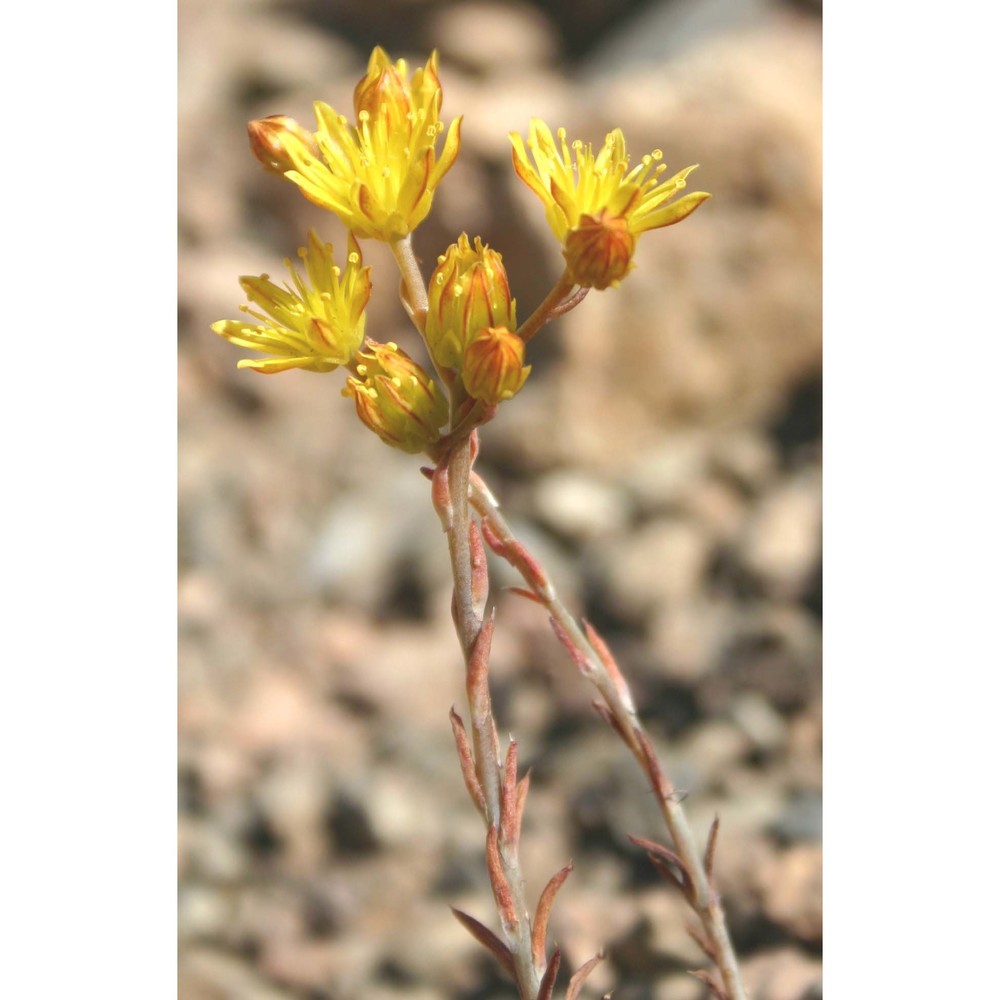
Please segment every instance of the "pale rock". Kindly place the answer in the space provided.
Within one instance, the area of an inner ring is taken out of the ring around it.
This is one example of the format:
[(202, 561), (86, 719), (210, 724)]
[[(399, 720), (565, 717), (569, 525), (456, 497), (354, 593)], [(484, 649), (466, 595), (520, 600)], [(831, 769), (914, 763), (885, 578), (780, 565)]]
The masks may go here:
[(642, 509), (649, 512), (657, 512), (674, 509), (687, 500), (706, 472), (708, 439), (701, 431), (673, 433), (659, 445), (647, 449), (626, 476), (626, 480)]
[(680, 682), (693, 685), (711, 670), (716, 657), (721, 637), (726, 634), (727, 624), (734, 613), (728, 603), (715, 599), (700, 597), (690, 601), (676, 602), (659, 610), (655, 615), (651, 630), (651, 646), (665, 666), (663, 671), (667, 676)]
[(444, 58), (488, 75), (504, 69), (524, 70), (532, 67), (549, 65), (554, 62), (559, 52), (559, 39), (554, 27), (539, 8), (513, 0), (501, 3), (494, 0), (472, 0), (459, 5), (447, 6), (431, 14), (429, 30)]
[(822, 848), (818, 843), (795, 845), (777, 856), (772, 863), (760, 872), (758, 877), (765, 911), (772, 920), (784, 927), (803, 941), (818, 943), (822, 936)]
[(614, 605), (621, 613), (633, 616), (645, 616), (673, 602), (690, 601), (700, 589), (711, 552), (710, 541), (702, 529), (690, 520), (664, 519), (647, 524), (621, 545), (620, 550), (608, 553), (609, 564), (605, 569)]
[(738, 696), (734, 701), (730, 712), (735, 723), (748, 738), (756, 749), (769, 753), (779, 751), (788, 744), (788, 725), (765, 698), (755, 692), (748, 692)]
[(821, 481), (819, 471), (809, 467), (766, 495), (749, 520), (742, 549), (742, 558), (748, 569), (764, 581), (767, 586), (779, 596), (789, 598), (798, 597), (807, 583), (819, 557), (821, 538)]
[(741, 962), (741, 970), (745, 986), (754, 1000), (819, 1000), (822, 996), (822, 967), (819, 960), (805, 955), (790, 946), (757, 953)]
[(181, 941), (217, 938), (226, 930), (231, 916), (231, 908), (222, 893), (215, 889), (197, 885), (181, 886), (178, 898), (178, 913), (177, 918), (178, 934)]
[(719, 720), (705, 722), (678, 748), (677, 753), (696, 776), (698, 788), (711, 787), (719, 781), (745, 758), (751, 747), (751, 742), (743, 732), (732, 723)]
[(758, 431), (750, 427), (734, 429), (720, 435), (712, 441), (711, 462), (714, 470), (731, 479), (746, 491), (753, 493), (759, 492), (772, 480), (778, 469), (778, 455), (772, 443)]
[(652, 987), (654, 1000), (704, 1000), (705, 991), (704, 985), (691, 975), (685, 974), (666, 976)]
[(258, 788), (258, 799), (264, 812), (282, 843), (287, 863), (295, 870), (312, 871), (323, 860), (325, 852), (323, 822), (330, 789), (330, 776), (324, 763), (318, 756), (298, 754), (282, 760), (265, 775)]
[(627, 501), (621, 490), (581, 472), (570, 470), (562, 470), (550, 473), (540, 480), (533, 491), (533, 504), (536, 516), (556, 533), (577, 541), (586, 541), (596, 538), (604, 539), (619, 533), (627, 523), (629, 513)]

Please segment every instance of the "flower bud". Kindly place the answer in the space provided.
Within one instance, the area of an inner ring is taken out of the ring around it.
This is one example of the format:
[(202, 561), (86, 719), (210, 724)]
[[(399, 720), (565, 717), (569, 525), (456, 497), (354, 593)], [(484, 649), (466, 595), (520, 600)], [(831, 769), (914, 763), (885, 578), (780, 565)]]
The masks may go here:
[(247, 126), (251, 149), (254, 155), (267, 170), (282, 176), (288, 171), (296, 169), (287, 148), (289, 140), (299, 143), (314, 156), (319, 156), (319, 148), (314, 135), (294, 119), (284, 115), (274, 115), (263, 119), (250, 121)]
[(568, 232), (565, 243), (564, 256), (570, 274), (579, 286), (602, 290), (618, 283), (633, 267), (631, 260), (635, 247), (635, 237), (630, 233), (627, 219), (603, 209), (594, 215), (582, 214), (577, 226)]
[(430, 353), (439, 367), (454, 368), (458, 366), (470, 341), (484, 327), (516, 328), (516, 313), (501, 255), (485, 246), (477, 236), (472, 246), (464, 232), (438, 260), (438, 265), (430, 279), (428, 294), (429, 303), (425, 334)]
[(521, 338), (504, 327), (487, 327), (480, 330), (470, 342), (465, 351), (462, 368), (463, 383), (469, 395), (490, 405), (496, 405), (516, 394), (521, 389), (532, 367), (523, 365), (524, 355), (524, 343)]
[(389, 131), (412, 127), (406, 123), (413, 109), (410, 86), (401, 70), (392, 64), (386, 52), (380, 47), (376, 47), (371, 55), (366, 76), (359, 81), (354, 92), (354, 107), (359, 122), (365, 117), (378, 120), (385, 114)]
[(428, 373), (393, 343), (381, 344), (368, 340), (368, 351), (359, 355), (363, 362), (357, 365), (358, 378), (350, 377), (342, 395), (354, 397), (358, 417), (386, 443), (409, 453), (419, 452), (439, 440), (441, 427), (448, 418), (448, 404)]

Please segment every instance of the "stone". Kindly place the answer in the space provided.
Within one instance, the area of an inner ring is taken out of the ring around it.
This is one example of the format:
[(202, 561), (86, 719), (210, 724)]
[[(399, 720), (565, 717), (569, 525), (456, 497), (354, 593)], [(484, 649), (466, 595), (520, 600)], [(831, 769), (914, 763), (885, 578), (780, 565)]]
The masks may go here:
[(754, 1000), (822, 1000), (821, 961), (805, 955), (790, 946), (761, 952), (744, 960), (740, 965), (745, 987)]
[(621, 490), (584, 473), (567, 470), (550, 473), (539, 481), (533, 492), (533, 506), (536, 516), (556, 534), (576, 542), (584, 542), (594, 539), (605, 539), (618, 535), (626, 525), (629, 514), (628, 503)]
[(819, 943), (822, 936), (822, 848), (818, 843), (795, 845), (778, 855), (769, 866), (760, 872), (759, 881), (765, 911), (772, 920), (784, 927), (801, 940), (813, 944)]
[(819, 556), (821, 541), (821, 479), (817, 469), (807, 468), (768, 493), (750, 516), (741, 550), (742, 559), (747, 568), (761, 580), (770, 592), (781, 598), (790, 599), (800, 596), (809, 582)]

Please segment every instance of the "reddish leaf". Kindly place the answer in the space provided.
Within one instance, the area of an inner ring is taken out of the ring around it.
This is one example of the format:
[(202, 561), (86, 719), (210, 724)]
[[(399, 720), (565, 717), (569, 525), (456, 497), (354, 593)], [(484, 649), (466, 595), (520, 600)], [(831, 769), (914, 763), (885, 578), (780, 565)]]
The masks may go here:
[(561, 954), (557, 946), (554, 950), (542, 979), (537, 996), (537, 1000), (551, 1000), (554, 989), (557, 974), (561, 960)]
[(713, 884), (713, 875), (714, 861), (720, 822), (720, 818), (716, 815), (713, 820), (710, 830), (706, 847), (704, 864), (707, 878), (710, 884)]
[(473, 756), (466, 731), (462, 720), (453, 707), (450, 711), (450, 718), (463, 777), (468, 791), (473, 802), (481, 815), (485, 816), (486, 805), (483, 790), (476, 774)]
[(486, 852), (487, 868), (496, 905), (504, 926), (511, 928), (517, 926), (518, 920), (509, 884), (503, 869), (498, 847), (498, 831), (496, 827), (490, 827), (487, 837)]
[(730, 1000), (724, 988), (710, 972), (703, 970), (689, 970), (689, 974), (706, 984), (711, 991), (716, 1000)]
[(536, 910), (532, 931), (532, 956), (536, 966), (540, 966), (544, 958), (548, 919), (557, 893), (573, 869), (572, 861), (553, 876), (542, 891)]
[(584, 652), (578, 648), (564, 627), (555, 618), (550, 616), (549, 620), (552, 628), (560, 642), (568, 652), (579, 670), (586, 677), (590, 677), (593, 673), (593, 668)]
[(494, 933), (473, 917), (451, 906), (452, 912), (462, 925), (471, 933), (473, 937), (493, 954), (512, 978), (516, 980), (516, 972), (513, 956), (508, 947)]
[(603, 960), (605, 956), (602, 950), (581, 966), (571, 978), (567, 988), (565, 1000), (575, 1000), (592, 970)]

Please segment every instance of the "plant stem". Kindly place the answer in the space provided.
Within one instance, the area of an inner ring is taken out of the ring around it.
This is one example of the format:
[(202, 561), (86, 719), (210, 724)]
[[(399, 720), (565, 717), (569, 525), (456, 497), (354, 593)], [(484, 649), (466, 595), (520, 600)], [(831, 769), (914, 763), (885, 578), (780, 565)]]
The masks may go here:
[[(484, 621), (477, 603), (470, 532), (471, 522), (469, 500), (472, 453), (470, 431), (450, 442), (450, 450), (439, 460), (438, 476), (446, 464), (448, 502), (444, 517), (454, 584), (453, 611), (456, 630), (465, 661), (473, 753), (477, 777), (482, 787), (488, 836), (487, 856), (499, 861), (499, 878), (509, 892), (509, 906), (499, 914), (512, 959), (520, 1000), (536, 1000), (543, 970), (536, 970), (532, 954), (531, 926), (516, 840), (507, 843), (500, 838), (504, 807), (504, 766), (500, 758), (497, 730), (488, 689), (489, 634), (484, 635)], [(428, 304), (424, 282), (409, 236), (390, 245), (402, 275), (404, 305), (423, 337)], [(437, 372), (449, 389), (451, 398), (451, 419), (454, 432), (463, 390), (462, 383)]]
[(411, 317), (418, 329), (423, 335), (428, 305), (427, 294), (422, 275), (412, 247), (411, 235), (389, 244), (400, 270), (407, 297), (404, 302), (412, 311)]
[[(476, 664), (477, 642), (483, 630), (483, 620), (477, 610), (473, 592), (469, 500), (471, 468), (471, 451), (467, 437), (453, 447), (447, 461), (448, 488), (451, 505), (448, 541), (455, 587), (453, 611), (457, 631), (469, 674), (481, 664)], [(535, 1000), (542, 979), (533, 962), (531, 944), (531, 922), (525, 898), (524, 882), (516, 846), (501, 845), (498, 854), (503, 875), (510, 892), (515, 919), (512, 923), (501, 914), (501, 921), (514, 961), (518, 987), (522, 1000)], [(499, 831), (501, 822), (503, 774), (494, 720), (484, 677), (478, 701), (470, 683), (469, 706), (477, 770), (484, 792), (487, 828)]]
[(542, 302), (516, 332), (526, 344), (552, 316), (555, 309), (560, 306), (572, 290), (575, 284), (568, 271), (564, 271), (553, 288)]
[(671, 785), (665, 778), (636, 712), (629, 686), (610, 658), (597, 649), (562, 602), (544, 570), (517, 539), (499, 509), (497, 502), (481, 478), (473, 473), (470, 480), (471, 500), (484, 525), (501, 544), (500, 552), (514, 557), (509, 560), (521, 572), (536, 598), (547, 610), (572, 649), (582, 673), (598, 689), (615, 723), (615, 727), (632, 752), (650, 783), (673, 841), (676, 852), (688, 874), (691, 885), (691, 904), (697, 913), (722, 979), (728, 1000), (747, 1000), (718, 894), (714, 888), (682, 806)]

